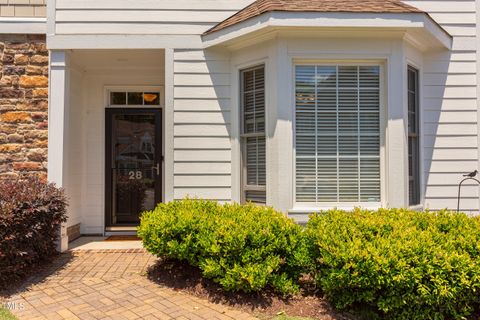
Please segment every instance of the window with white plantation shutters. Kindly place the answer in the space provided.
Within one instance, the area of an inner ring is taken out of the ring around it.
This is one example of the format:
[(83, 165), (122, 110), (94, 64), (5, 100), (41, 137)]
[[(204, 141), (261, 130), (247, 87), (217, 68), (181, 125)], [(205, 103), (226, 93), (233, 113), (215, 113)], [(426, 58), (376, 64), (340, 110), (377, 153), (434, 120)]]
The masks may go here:
[(418, 70), (409, 66), (408, 69), (408, 148), (409, 170), (409, 205), (416, 205), (420, 204), (420, 158), (419, 135), (419, 92)]
[(243, 200), (264, 204), (266, 203), (266, 159), (265, 155), (266, 151), (265, 126), (265, 74), (264, 65), (241, 71), (241, 104), (242, 124), (241, 128), (243, 173)]
[(308, 65), (296, 65), (296, 201), (306, 203), (349, 203), (380, 202), (380, 66)]

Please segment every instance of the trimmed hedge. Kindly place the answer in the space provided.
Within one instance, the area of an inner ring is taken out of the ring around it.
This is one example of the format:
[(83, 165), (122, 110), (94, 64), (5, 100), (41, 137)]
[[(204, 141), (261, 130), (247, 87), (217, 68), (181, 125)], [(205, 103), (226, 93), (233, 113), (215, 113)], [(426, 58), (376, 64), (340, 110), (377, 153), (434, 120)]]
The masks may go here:
[(333, 305), (340, 309), (347, 309), (359, 312), (368, 318), (405, 319), (464, 319), (479, 310), (480, 294), (480, 218), (445, 211), (439, 212), (418, 212), (401, 209), (384, 209), (372, 211), (358, 209), (353, 212), (334, 210), (322, 212), (312, 215), (306, 228), (302, 228), (280, 213), (270, 208), (249, 205), (228, 204), (222, 205), (209, 201), (187, 199), (166, 204), (161, 204), (153, 211), (143, 214), (138, 232), (147, 251), (161, 257), (182, 260), (200, 268), (206, 278), (212, 279), (227, 290), (249, 292), (271, 287), (283, 294), (295, 292), (299, 287), (299, 280), (302, 275), (309, 275)]
[(306, 258), (305, 251), (299, 250), (301, 243), (301, 228), (291, 220), (270, 208), (251, 205), (226, 204), (222, 205), (211, 201), (187, 199), (159, 205), (156, 209), (142, 215), (138, 234), (142, 239), (145, 248), (150, 252), (160, 257), (186, 261), (191, 265), (199, 267), (202, 271), (204, 276), (218, 283), (227, 291), (242, 291), (246, 292), (259, 291), (267, 287), (271, 287), (278, 292), (285, 294), (295, 292), (298, 288), (297, 281), (302, 271), (296, 267), (301, 259)]
[(60, 223), (66, 222), (66, 198), (63, 191), (34, 177), (23, 180), (0, 180), (0, 286), (25, 275), (39, 262), (47, 259), (56, 253), (56, 241), (58, 237)]
[(479, 302), (480, 276), (480, 220), (465, 215), (442, 211), (437, 213), (411, 211), (398, 209), (375, 211), (363, 211), (347, 212), (334, 210), (313, 215), (308, 223), (307, 236), (311, 251), (313, 265), (312, 272), (318, 285), (337, 308), (343, 309), (357, 306), (368, 307), (378, 315), (391, 319), (463, 319), (471, 314)]

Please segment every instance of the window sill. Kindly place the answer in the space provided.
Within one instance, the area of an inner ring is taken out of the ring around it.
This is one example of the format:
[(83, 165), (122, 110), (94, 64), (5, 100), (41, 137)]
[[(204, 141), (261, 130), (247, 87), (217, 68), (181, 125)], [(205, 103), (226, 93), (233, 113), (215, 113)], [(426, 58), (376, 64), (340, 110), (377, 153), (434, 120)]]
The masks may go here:
[(288, 214), (309, 214), (321, 211), (336, 209), (341, 210), (348, 211), (352, 211), (356, 208), (371, 210), (377, 210), (383, 207), (378, 203), (373, 203), (371, 204), (349, 204), (327, 205), (320, 206), (310, 205), (295, 205), (292, 209), (288, 210)]

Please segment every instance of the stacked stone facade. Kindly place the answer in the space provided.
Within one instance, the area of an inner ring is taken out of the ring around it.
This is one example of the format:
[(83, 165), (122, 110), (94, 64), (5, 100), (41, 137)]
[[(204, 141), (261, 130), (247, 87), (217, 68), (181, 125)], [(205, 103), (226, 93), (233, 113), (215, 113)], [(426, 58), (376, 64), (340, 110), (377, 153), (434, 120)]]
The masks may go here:
[(0, 178), (15, 178), (27, 175), (38, 175), (42, 178), (46, 178), (47, 162), (47, 145), (48, 129), (47, 124), (48, 102), (48, 52), (46, 48), (45, 35), (0, 35)]

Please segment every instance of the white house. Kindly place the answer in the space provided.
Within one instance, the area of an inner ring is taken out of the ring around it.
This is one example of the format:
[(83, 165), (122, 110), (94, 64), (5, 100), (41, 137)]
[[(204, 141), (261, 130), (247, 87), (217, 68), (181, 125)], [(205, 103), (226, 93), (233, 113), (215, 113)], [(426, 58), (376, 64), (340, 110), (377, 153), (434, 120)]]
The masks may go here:
[[(101, 234), (132, 231), (142, 210), (153, 208), (155, 204), (189, 196), (225, 201), (253, 201), (270, 205), (303, 222), (309, 213), (324, 208), (352, 208), (407, 207), (437, 209), (457, 207), (457, 186), (463, 174), (479, 168), (479, 101), (477, 19), (480, 1), (468, 0), (180, 0), (47, 0), (46, 33), (47, 46), (49, 50), (48, 179), (65, 188), (70, 199), (69, 219), (62, 234), (66, 245), (68, 228), (79, 225), (81, 234)], [(479, 186), (468, 182), (462, 191), (461, 210), (474, 213), (480, 209)], [(16, 18), (18, 27), (26, 28), (26, 20)], [(3, 17), (0, 28), (13, 24)]]

